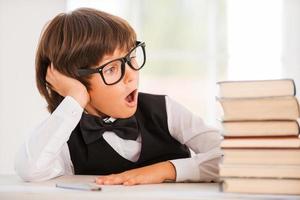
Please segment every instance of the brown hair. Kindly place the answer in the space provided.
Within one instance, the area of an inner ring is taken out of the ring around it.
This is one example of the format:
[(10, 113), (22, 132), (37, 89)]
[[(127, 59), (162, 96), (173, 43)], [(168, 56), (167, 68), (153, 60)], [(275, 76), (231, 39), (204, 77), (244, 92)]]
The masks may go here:
[(88, 68), (94, 66), (100, 62), (104, 55), (113, 53), (115, 49), (119, 48), (123, 50), (128, 50), (134, 46), (136, 41), (136, 34), (132, 27), (124, 20), (118, 17), (98, 10), (87, 8), (81, 8), (68, 13), (62, 13), (56, 16), (46, 27), (41, 36), (36, 55), (35, 68), (36, 66), (36, 82), (39, 92), (46, 100), (48, 104), (47, 109), (51, 114), (61, 102), (64, 98), (54, 91), (48, 88), (46, 84), (46, 76), (47, 68), (52, 62), (55, 69), (68, 76), (76, 79), (83, 83), (89, 91), (90, 86), (88, 81), (88, 77), (78, 77), (77, 72), (77, 68)]

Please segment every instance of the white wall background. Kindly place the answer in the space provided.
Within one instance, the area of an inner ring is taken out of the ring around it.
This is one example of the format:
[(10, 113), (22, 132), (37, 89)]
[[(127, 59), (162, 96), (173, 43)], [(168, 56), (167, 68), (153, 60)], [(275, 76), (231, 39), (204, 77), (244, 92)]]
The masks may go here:
[(297, 91), (297, 95), (299, 98), (300, 90), (300, 0), (285, 0), (283, 7), (283, 19), (282, 23), (283, 28), (282, 35), (282, 68), (284, 77), (290, 77), (295, 79)]
[(227, 0), (227, 13), (228, 47), (229, 55), (227, 75), (230, 80), (237, 80), (248, 79), (252, 80), (259, 79), (267, 79), (282, 78), (282, 65), (281, 61), (282, 49), (282, 39), (283, 0)]
[(65, 10), (65, 0), (53, 0), (49, 1), (43, 0), (29, 0), (25, 1), (19, 0), (0, 0), (0, 125), (0, 174), (9, 174), (14, 173), (13, 163), (15, 154), (18, 148), (25, 138), (28, 131), (43, 119), (46, 115), (45, 105), (36, 88), (35, 83), (35, 79), (34, 62), (35, 52), (40, 33), (45, 23), (59, 13)]

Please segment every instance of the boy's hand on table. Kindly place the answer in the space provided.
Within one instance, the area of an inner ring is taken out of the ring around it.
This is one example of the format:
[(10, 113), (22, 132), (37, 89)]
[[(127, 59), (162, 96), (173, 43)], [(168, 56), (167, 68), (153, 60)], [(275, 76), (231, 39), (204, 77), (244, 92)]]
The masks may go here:
[(64, 97), (69, 96), (73, 97), (83, 108), (87, 105), (90, 100), (90, 97), (86, 88), (81, 82), (73, 78), (67, 76), (61, 73), (54, 68), (52, 64), (47, 68), (46, 80), (52, 90), (56, 91), (59, 94)]
[(103, 176), (96, 178), (96, 182), (97, 184), (108, 185), (115, 185), (120, 184), (127, 185), (148, 184), (162, 183), (162, 182), (166, 180), (170, 180), (174, 181), (176, 178), (176, 172), (175, 168), (171, 162), (167, 161), (163, 162), (162, 162), (147, 166), (135, 169), (130, 170), (117, 174), (115, 174)]

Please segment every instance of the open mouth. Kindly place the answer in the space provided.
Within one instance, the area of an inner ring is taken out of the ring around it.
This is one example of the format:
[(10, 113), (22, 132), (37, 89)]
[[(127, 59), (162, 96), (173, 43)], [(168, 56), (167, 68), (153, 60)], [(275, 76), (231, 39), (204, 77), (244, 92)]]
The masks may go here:
[(134, 104), (136, 102), (137, 96), (137, 89), (134, 90), (125, 98), (126, 102), (130, 104)]

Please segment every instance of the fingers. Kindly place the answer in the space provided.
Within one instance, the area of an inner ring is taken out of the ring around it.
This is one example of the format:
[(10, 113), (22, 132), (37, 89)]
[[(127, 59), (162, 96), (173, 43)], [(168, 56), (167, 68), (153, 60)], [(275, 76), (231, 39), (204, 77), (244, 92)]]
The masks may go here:
[(152, 182), (148, 179), (150, 178), (148, 178), (143, 175), (137, 175), (139, 176), (132, 177), (127, 180), (128, 181), (123, 182), (123, 185), (130, 186), (142, 184), (148, 184), (152, 183), (150, 184), (159, 183), (157, 182), (152, 181), (154, 182)]
[(56, 87), (60, 74), (54, 67), (52, 63), (47, 67), (46, 78), (45, 76), (46, 82), (46, 87), (57, 92), (58, 92)]
[(46, 80), (49, 84), (53, 76), (53, 67), (52, 62), (47, 68), (46, 76)]
[(126, 181), (127, 181), (128, 178), (125, 176), (121, 174), (115, 174), (117, 175), (112, 174), (114, 175), (103, 176), (96, 179), (96, 183), (98, 184), (107, 185), (115, 185), (122, 184)]
[(96, 183), (102, 185), (122, 185), (131, 186), (133, 185), (144, 184), (148, 182), (142, 177), (144, 176), (140, 176), (126, 177), (125, 175), (121, 174), (115, 174), (117, 175), (112, 175), (104, 176), (96, 178)]
[(54, 68), (51, 62), (51, 66), (50, 64), (47, 68), (46, 77), (45, 76), (46, 81), (46, 85), (47, 89), (48, 89), (56, 91), (55, 86), (55, 81)]
[(47, 73), (45, 78), (46, 80), (46, 85), (49, 92), (49, 90), (54, 91), (63, 97), (70, 96), (74, 98), (84, 109), (90, 100), (90, 97), (88, 92), (86, 86), (81, 83), (80, 81), (75, 78), (71, 77), (71, 75), (66, 75), (62, 73), (56, 69), (55, 68), (52, 63), (48, 66), (47, 71)]
[(53, 88), (51, 84), (51, 78), (52, 80), (51, 76), (52, 78), (52, 73), (50, 68), (52, 67), (48, 66), (47, 68), (46, 77), (45, 76), (46, 82), (46, 87), (53, 90)]
[(137, 177), (133, 177), (135, 178), (132, 178), (124, 182), (123, 185), (129, 186), (141, 184), (144, 183)]

